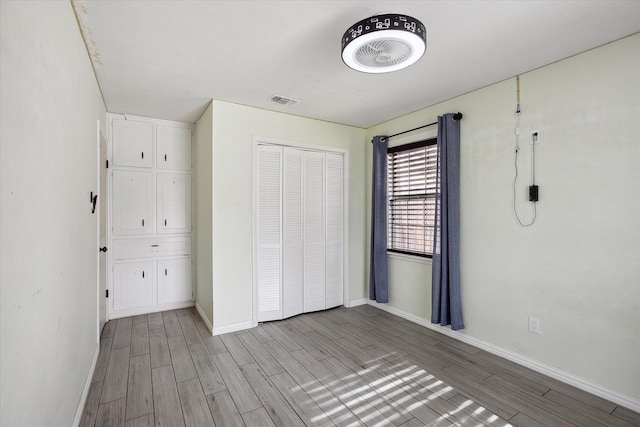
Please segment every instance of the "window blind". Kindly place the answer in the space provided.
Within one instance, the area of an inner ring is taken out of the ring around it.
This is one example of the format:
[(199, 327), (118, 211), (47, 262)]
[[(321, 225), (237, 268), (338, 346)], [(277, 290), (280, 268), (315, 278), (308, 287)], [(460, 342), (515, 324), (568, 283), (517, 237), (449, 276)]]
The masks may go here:
[(437, 167), (437, 146), (435, 138), (401, 146), (390, 148), (387, 155), (388, 167), (387, 179), (388, 193), (388, 249), (392, 251), (428, 256), (432, 256), (433, 248)]

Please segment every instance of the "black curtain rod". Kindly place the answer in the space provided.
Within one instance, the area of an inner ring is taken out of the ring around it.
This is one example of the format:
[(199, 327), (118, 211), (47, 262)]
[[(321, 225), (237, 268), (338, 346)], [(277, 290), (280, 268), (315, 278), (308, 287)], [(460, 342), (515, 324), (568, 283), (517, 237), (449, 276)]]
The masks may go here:
[[(403, 131), (389, 136), (386, 138), (390, 138), (398, 136), (407, 133), (417, 130), (435, 125), (437, 125), (438, 121), (432, 123), (421, 126), (408, 130)], [(456, 120), (461, 120), (463, 116), (463, 114), (459, 112), (453, 115), (453, 119)]]

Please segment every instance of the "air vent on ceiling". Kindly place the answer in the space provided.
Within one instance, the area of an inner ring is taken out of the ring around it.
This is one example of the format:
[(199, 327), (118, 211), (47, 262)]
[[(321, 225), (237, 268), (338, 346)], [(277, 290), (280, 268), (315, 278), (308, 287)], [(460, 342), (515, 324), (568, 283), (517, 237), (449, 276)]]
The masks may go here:
[(300, 101), (295, 99), (282, 96), (278, 95), (273, 95), (269, 97), (269, 101), (283, 106), (293, 106), (299, 103)]

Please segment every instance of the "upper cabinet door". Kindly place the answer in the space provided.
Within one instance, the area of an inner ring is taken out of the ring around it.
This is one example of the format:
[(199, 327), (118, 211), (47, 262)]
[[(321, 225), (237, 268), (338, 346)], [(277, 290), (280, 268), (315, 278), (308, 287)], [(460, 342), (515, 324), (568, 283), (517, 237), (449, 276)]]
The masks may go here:
[(158, 204), (157, 217), (158, 224), (157, 231), (159, 234), (172, 233), (191, 233), (191, 174), (165, 173), (157, 173), (157, 206)]
[(113, 144), (113, 161), (115, 166), (149, 167), (153, 167), (153, 125), (148, 122), (129, 120), (113, 120), (112, 125), (113, 134), (112, 138)]
[(156, 130), (157, 134), (156, 165), (159, 169), (186, 170), (191, 170), (191, 129), (161, 125), (157, 125)]
[(145, 235), (153, 233), (153, 176), (152, 172), (142, 171), (136, 171), (114, 170), (113, 175), (113, 234), (117, 236), (126, 235)]

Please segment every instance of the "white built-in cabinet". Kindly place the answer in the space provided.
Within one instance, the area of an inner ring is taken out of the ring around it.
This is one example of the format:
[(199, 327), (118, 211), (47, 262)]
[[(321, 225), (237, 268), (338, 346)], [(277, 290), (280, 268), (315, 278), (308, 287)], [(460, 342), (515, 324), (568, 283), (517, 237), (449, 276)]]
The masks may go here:
[(343, 304), (344, 267), (344, 155), (339, 152), (328, 152), (271, 144), (258, 144), (256, 148), (254, 193), (255, 205), (255, 272), (257, 313), (258, 321), (265, 321), (286, 318), (305, 312), (322, 310)]
[(143, 118), (126, 118), (114, 115), (111, 119), (111, 138), (112, 160), (109, 170), (111, 174), (111, 250), (110, 255), (112, 277), (109, 298), (112, 318), (193, 305), (191, 243), (192, 221), (191, 182), (191, 125)]

